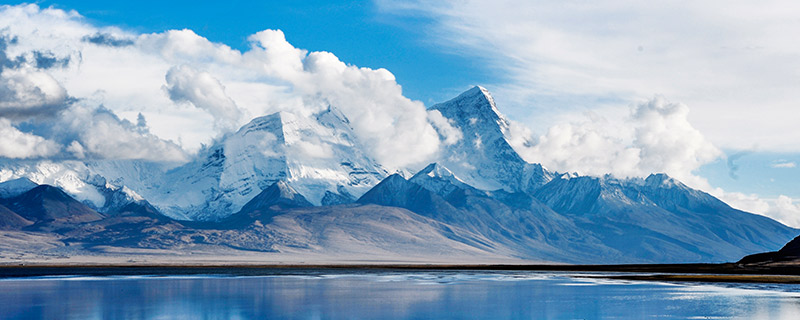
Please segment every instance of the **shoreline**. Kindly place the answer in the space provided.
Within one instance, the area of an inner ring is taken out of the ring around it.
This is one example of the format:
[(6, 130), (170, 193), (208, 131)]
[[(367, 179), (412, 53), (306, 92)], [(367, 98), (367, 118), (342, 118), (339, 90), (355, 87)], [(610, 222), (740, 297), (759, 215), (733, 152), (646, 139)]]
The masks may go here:
[(153, 263), (43, 264), (30, 264), (0, 265), (0, 279), (7, 279), (50, 276), (129, 276), (144, 275), (167, 276), (208, 275), (243, 276), (255, 276), (338, 273), (364, 273), (394, 271), (399, 272), (429, 271), (434, 272), (463, 271), (467, 272), (480, 271), (584, 272), (607, 272), (616, 274), (604, 275), (587, 275), (579, 277), (624, 280), (678, 282), (714, 282), (800, 284), (800, 267), (761, 267), (742, 265), (732, 263), (712, 264), (639, 264), (617, 265), (554, 265), (532, 264), (448, 264), (426, 263), (376, 263), (353, 264), (337, 263), (316, 264), (288, 263), (284, 264), (200, 263), (177, 264), (173, 263)]

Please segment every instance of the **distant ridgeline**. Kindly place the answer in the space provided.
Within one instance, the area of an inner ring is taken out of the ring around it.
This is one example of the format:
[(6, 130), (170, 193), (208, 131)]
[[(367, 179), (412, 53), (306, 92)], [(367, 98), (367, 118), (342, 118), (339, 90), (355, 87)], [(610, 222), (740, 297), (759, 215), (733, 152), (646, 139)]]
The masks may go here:
[[(67, 254), (100, 246), (161, 249), (213, 249), (282, 252), (392, 258), (459, 257), (509, 258), (574, 263), (655, 263), (735, 261), (748, 254), (776, 250), (800, 232), (766, 217), (737, 210), (710, 195), (689, 187), (662, 173), (645, 178), (620, 179), (559, 174), (523, 160), (508, 142), (509, 124), (485, 89), (477, 86), (446, 102), (432, 106), (462, 132), (462, 140), (443, 147), (439, 160), (412, 174), (389, 172), (364, 151), (346, 117), (333, 107), (309, 118), (283, 112), (258, 118), (199, 152), (195, 159), (178, 167), (136, 160), (76, 161), (0, 160), (0, 176), (18, 178), (0, 183), (0, 229), (10, 233), (22, 231), (46, 234), (60, 244), (38, 249), (50, 253)], [(311, 158), (299, 150), (307, 143), (324, 145), (330, 156)], [(58, 186), (38, 185), (30, 180)]]

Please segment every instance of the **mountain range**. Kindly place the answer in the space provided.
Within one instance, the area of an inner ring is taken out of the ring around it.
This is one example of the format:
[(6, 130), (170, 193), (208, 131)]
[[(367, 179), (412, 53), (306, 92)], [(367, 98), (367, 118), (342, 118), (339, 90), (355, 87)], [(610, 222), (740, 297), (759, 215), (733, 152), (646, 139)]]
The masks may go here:
[(202, 149), (191, 161), (181, 164), (123, 160), (0, 160), (0, 214), (0, 228), (6, 233), (23, 233), (52, 236), (55, 245), (46, 250), (59, 254), (108, 251), (110, 247), (183, 250), (212, 249), (282, 253), (375, 257), (398, 260), (432, 257), (467, 257), (502, 258), (571, 263), (654, 263), (732, 261), (753, 253), (776, 250), (797, 235), (799, 231), (762, 216), (736, 210), (711, 195), (689, 187), (661, 172), (642, 178), (595, 177), (549, 171), (540, 164), (526, 162), (509, 143), (509, 124), (486, 89), (476, 86), (449, 101), (429, 107), (441, 113), (463, 135), (458, 141), (445, 145), (435, 161), (422, 168), (406, 168), (393, 173), (367, 154), (345, 115), (332, 106), (310, 117), (281, 112), (257, 118)]

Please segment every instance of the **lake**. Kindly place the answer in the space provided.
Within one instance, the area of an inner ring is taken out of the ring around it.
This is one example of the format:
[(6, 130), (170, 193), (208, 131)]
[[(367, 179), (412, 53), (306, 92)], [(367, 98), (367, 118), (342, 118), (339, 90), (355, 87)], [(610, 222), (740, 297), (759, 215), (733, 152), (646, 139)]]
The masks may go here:
[(800, 314), (800, 285), (676, 284), (582, 278), (582, 274), (545, 272), (443, 271), (395, 271), (299, 270), (263, 276), (194, 275), (190, 276), (75, 276), (41, 277), (0, 280), (0, 319), (344, 319), (681, 319), (796, 319)]

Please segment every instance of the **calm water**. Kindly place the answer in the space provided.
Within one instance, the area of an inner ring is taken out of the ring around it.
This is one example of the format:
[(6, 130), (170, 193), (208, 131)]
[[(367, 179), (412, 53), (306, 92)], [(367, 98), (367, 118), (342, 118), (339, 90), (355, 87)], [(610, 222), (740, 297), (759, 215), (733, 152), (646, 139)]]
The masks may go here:
[(800, 287), (793, 285), (766, 286), (754, 285), (679, 285), (672, 284), (583, 279), (556, 273), (511, 272), (368, 272), (359, 274), (344, 272), (324, 274), (310, 272), (306, 274), (246, 277), (206, 276), (176, 277), (141, 276), (133, 277), (67, 277), (0, 280), (0, 319), (273, 319), (280, 318), (303, 319), (477, 319), (599, 319), (604, 318), (657, 319), (795, 319), (800, 318)]

